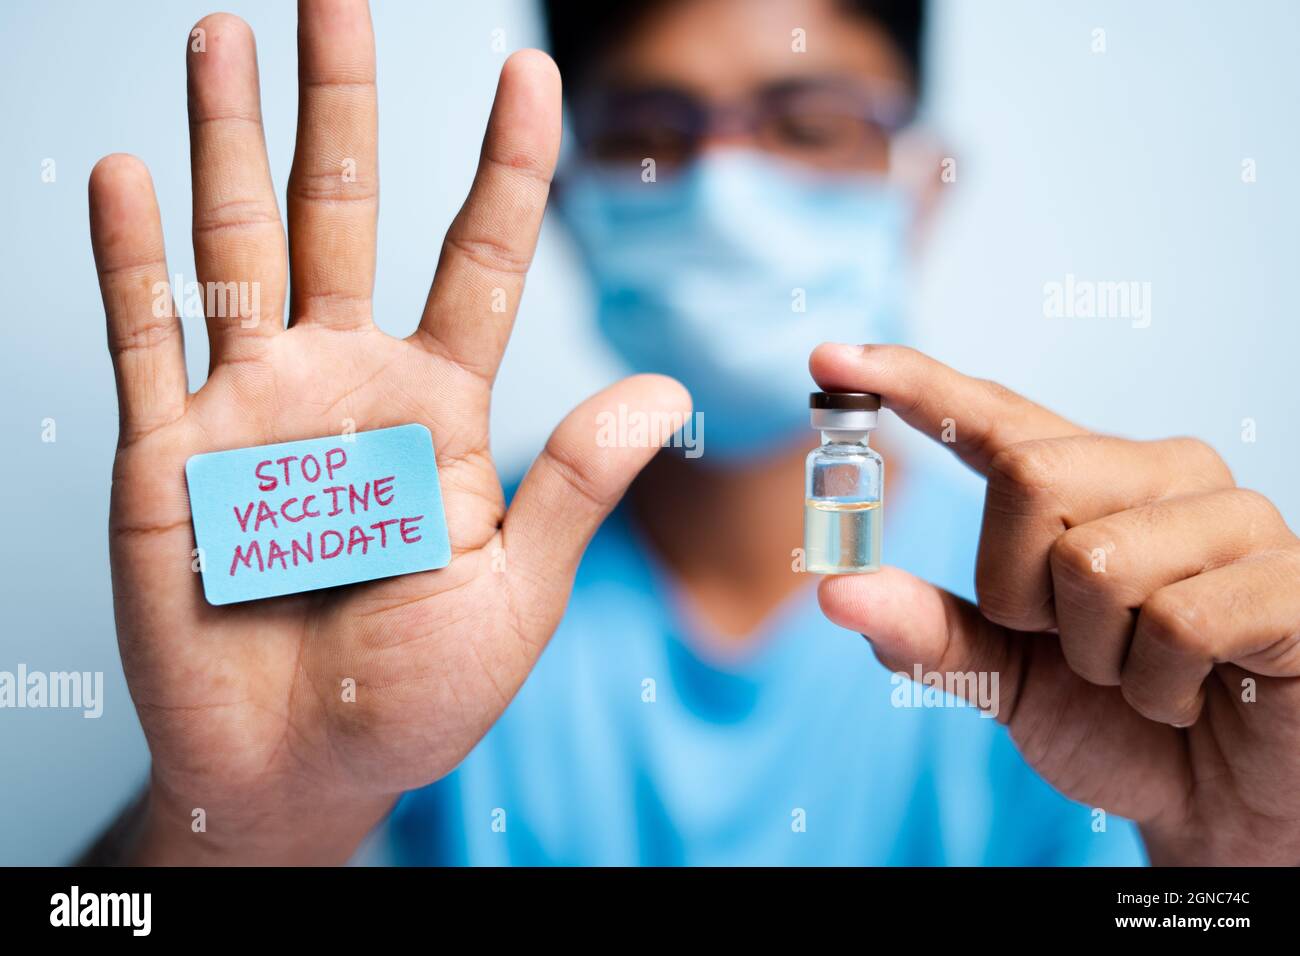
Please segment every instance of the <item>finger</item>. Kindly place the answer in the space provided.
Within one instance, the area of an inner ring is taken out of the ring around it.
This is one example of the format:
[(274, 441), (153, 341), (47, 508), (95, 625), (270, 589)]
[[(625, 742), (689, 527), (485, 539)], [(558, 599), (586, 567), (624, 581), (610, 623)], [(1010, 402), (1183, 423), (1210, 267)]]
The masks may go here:
[(374, 276), (378, 201), (377, 114), (374, 39), (366, 0), (299, 0), (299, 107), (297, 140), (288, 189), (289, 250), (291, 270), (291, 324), (307, 323), (347, 330), (369, 325)]
[(495, 376), (513, 324), (542, 221), (560, 142), (560, 77), (554, 63), (540, 51), (526, 50), (513, 54), (503, 67), (476, 174), (466, 201), (448, 231), (416, 339), (491, 382)]
[(203, 44), (190, 41), (187, 50), (188, 98), (193, 189), (193, 238), (197, 273), (202, 288), (215, 290), (204, 298), (211, 348), (211, 366), (251, 356), (264, 345), (266, 338), (281, 331), (286, 265), (285, 239), (269, 169), (262, 126), (256, 50), (252, 31), (245, 22), (230, 14), (213, 14), (200, 20), (190, 35), (202, 30)]
[(1087, 681), (1102, 685), (1119, 685), (1138, 610), (1152, 594), (1171, 584), (1230, 563), (1256, 551), (1280, 545), (1291, 536), (1275, 507), (1259, 493), (1235, 488), (1205, 494), (1183, 496), (1112, 514), (1069, 529), (1052, 544), (1050, 558), (1055, 609), (1063, 655), (1073, 670)]
[(1170, 497), (1232, 487), (1232, 475), (1210, 446), (1189, 438), (1140, 443), (1096, 434), (1021, 442), (998, 452), (990, 464), (976, 574), (976, 588), (981, 611), (994, 622), (1020, 630), (1046, 630), (1057, 626), (1049, 551), (1065, 531), (1111, 514)]
[(1233, 663), (1252, 673), (1268, 677), (1300, 677), (1300, 561), (1300, 548), (1295, 547), (1258, 553), (1228, 565), (1177, 582), (1155, 592), (1140, 609), (1131, 649), (1123, 667), (1121, 689), (1131, 705), (1150, 720), (1185, 727), (1196, 721), (1205, 701), (1204, 681), (1216, 664)]
[[(504, 547), (512, 586), (518, 589), (516, 606), (548, 617), (538, 623), (547, 634), (557, 621), (564, 604), (553, 599), (555, 594), (567, 594), (583, 551), (594, 532), (622, 496), (630, 482), (683, 423), (690, 410), (690, 396), (675, 380), (660, 375), (639, 375), (621, 381), (583, 402), (559, 425), (521, 483), (503, 523)], [(605, 436), (602, 423), (619, 414), (622, 406), (630, 423), (645, 415), (646, 429), (630, 429), (625, 441)]]
[(983, 475), (998, 452), (1023, 441), (1086, 433), (1084, 429), (993, 382), (966, 376), (916, 350), (901, 346), (885, 345), (854, 346), (829, 343), (818, 346), (810, 357), (810, 370), (817, 383), (827, 391), (875, 392), (881, 395), (884, 405), (898, 414), (909, 426), (950, 447), (959, 458)]
[[(970, 701), (1006, 724), (1020, 752), (1045, 780), (1071, 798), (1143, 821), (1164, 814), (1184, 800), (1188, 774), (1185, 751), (1171, 728), (1154, 726), (1125, 702), (1118, 689), (1094, 687), (1081, 681), (1068, 667), (1054, 643), (1040, 635), (1008, 630), (986, 620), (973, 605), (893, 567), (875, 574), (829, 577), (820, 584), (820, 607), (833, 622), (869, 637), (877, 656), (892, 670)], [(1126, 763), (1140, 765), (1137, 784), (1120, 792), (1106, 784), (1107, 773)]]
[[(975, 683), (954, 681), (954, 692), (1005, 721), (1014, 709), (1024, 664), (1022, 637), (984, 619), (971, 604), (900, 569), (885, 566), (876, 574), (826, 577), (819, 586), (819, 600), (823, 611), (832, 622), (866, 636), (879, 659), (890, 669), (913, 676), (916, 671), (976, 675)], [(997, 695), (980, 701), (978, 688), (980, 675), (986, 675), (985, 686)], [(997, 673), (996, 683), (986, 678)]]
[(177, 317), (168, 278), (160, 216), (149, 171), (139, 159), (122, 153), (103, 157), (91, 172), (89, 183), (90, 231), (107, 322), (109, 347), (115, 370), (121, 423), (119, 440), (124, 445), (179, 418), (185, 411), (188, 393), (181, 326)]

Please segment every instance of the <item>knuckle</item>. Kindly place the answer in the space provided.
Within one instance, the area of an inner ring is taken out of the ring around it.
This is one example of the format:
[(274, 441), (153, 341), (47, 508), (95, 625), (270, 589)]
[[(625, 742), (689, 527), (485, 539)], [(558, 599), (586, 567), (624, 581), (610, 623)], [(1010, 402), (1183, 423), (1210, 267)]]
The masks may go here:
[(1112, 590), (1115, 577), (1106, 573), (1106, 560), (1116, 549), (1115, 543), (1111, 537), (1086, 525), (1081, 525), (1067, 530), (1054, 540), (1049, 550), (1049, 559), (1054, 579), (1076, 588), (1095, 592)]
[(1121, 695), (1132, 708), (1148, 720), (1177, 727), (1187, 727), (1195, 722), (1201, 709), (1200, 695), (1187, 699), (1180, 699), (1163, 693), (1147, 681), (1134, 679), (1126, 676), (1120, 682)]
[(155, 294), (153, 278), (157, 271), (166, 267), (165, 257), (160, 252), (156, 255), (144, 255), (119, 261), (112, 259), (110, 261), (97, 264), (97, 270), (101, 281), (105, 286), (129, 288), (137, 284)]
[(514, 277), (524, 276), (530, 268), (531, 256), (514, 250), (506, 243), (489, 237), (473, 238), (451, 232), (446, 238), (446, 244), (448, 248), (480, 268), (489, 272)]
[(374, 203), (378, 197), (378, 187), (373, 176), (365, 175), (360, 169), (353, 179), (340, 174), (340, 166), (329, 166), (324, 168), (309, 170), (298, 167), (291, 173), (288, 191), (290, 202), (363, 203)]
[(1220, 459), (1217, 453), (1207, 442), (1197, 437), (1190, 436), (1181, 436), (1170, 439), (1187, 457), (1208, 461)]
[(170, 318), (164, 320), (149, 321), (109, 330), (109, 350), (111, 355), (118, 358), (130, 352), (149, 350), (174, 339), (180, 334), (181, 326), (177, 320)]
[(483, 156), (489, 164), (509, 176), (519, 176), (536, 182), (543, 188), (548, 189), (552, 181), (554, 172), (552, 164), (545, 158), (532, 151), (520, 149), (510, 149), (496, 144)]
[(1151, 642), (1153, 646), (1168, 655), (1189, 656), (1212, 659), (1212, 647), (1205, 629), (1203, 616), (1193, 603), (1166, 588), (1155, 592), (1141, 606), (1136, 631)]
[(1060, 459), (1049, 442), (1041, 441), (1027, 441), (1011, 445), (997, 452), (989, 463), (989, 485), (1002, 494), (1009, 494), (1014, 497), (1036, 499), (1050, 493), (1061, 477)]
[(1253, 489), (1243, 488), (1233, 488), (1228, 493), (1250, 521), (1257, 527), (1285, 527), (1285, 520), (1278, 508), (1267, 496)]
[(975, 580), (977, 605), (982, 615), (988, 620), (1003, 626), (1023, 630), (1029, 630), (1048, 625), (1043, 617), (1046, 607), (1045, 602), (1035, 598), (1032, 592), (1033, 585), (1022, 579), (1020, 575), (1009, 573), (1000, 560), (982, 554), (977, 561)]
[(557, 440), (553, 436), (544, 448), (544, 454), (550, 462), (555, 473), (575, 498), (596, 511), (602, 512), (612, 506), (611, 495), (591, 473), (590, 465), (582, 461), (565, 442)]
[(239, 230), (256, 229), (269, 224), (279, 227), (280, 217), (274, 204), (261, 199), (240, 199), (226, 201), (214, 206), (198, 210), (194, 216), (192, 229), (195, 236), (226, 230)]
[(1022, 487), (1035, 487), (1051, 482), (1052, 475), (1040, 448), (1033, 442), (1022, 442), (1003, 449), (996, 453), (990, 463), (990, 471), (1010, 484)]
[(321, 327), (345, 330), (367, 324), (373, 320), (371, 297), (348, 288), (317, 287), (309, 290), (300, 290), (293, 304), (293, 317), (296, 322), (320, 323)]
[(1181, 436), (1165, 440), (1163, 444), (1174, 451), (1175, 458), (1179, 460), (1184, 468), (1195, 475), (1200, 477), (1208, 484), (1214, 486), (1230, 485), (1234, 483), (1231, 472), (1224, 460), (1210, 444), (1199, 438), (1187, 436)]
[(979, 389), (985, 392), (988, 399), (996, 406), (1017, 405), (1021, 404), (1025, 401), (1019, 394), (995, 380), (984, 378), (971, 379)]
[(1007, 627), (1023, 629), (1024, 606), (1018, 595), (1004, 586), (1001, 582), (987, 580), (977, 572), (976, 580), (977, 606), (982, 616), (994, 623)]

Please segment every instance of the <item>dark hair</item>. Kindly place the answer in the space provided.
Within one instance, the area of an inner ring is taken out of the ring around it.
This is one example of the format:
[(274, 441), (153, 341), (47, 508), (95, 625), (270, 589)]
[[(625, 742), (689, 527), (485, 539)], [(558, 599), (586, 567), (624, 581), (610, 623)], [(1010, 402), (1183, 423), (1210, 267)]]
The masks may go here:
[[(608, 45), (616, 41), (654, 7), (668, 0), (603, 0), (597, 3), (586, 3), (573, 0), (541, 0), (549, 38), (551, 53), (567, 83), (581, 83), (583, 75)], [(837, 4), (848, 13), (871, 20), (890, 37), (910, 69), (916, 93), (920, 92), (922, 73), (922, 53), (926, 0), (836, 0)]]

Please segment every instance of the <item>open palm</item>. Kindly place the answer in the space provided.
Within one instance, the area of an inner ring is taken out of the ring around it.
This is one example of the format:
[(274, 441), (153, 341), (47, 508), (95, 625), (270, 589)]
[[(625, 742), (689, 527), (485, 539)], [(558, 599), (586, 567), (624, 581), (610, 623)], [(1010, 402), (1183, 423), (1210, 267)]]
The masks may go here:
[[(167, 282), (160, 220), (148, 172), (138, 160), (117, 154), (99, 162), (90, 180), (91, 228), (117, 377), (122, 424), (114, 475), (110, 535), (117, 626), (126, 674), (152, 752), (154, 825), (190, 836), (193, 810), (203, 809), (207, 831), (193, 838), (205, 849), (257, 860), (297, 847), (300, 858), (332, 858), (354, 843), (403, 790), (428, 783), (453, 769), (506, 707), (560, 619), (579, 558), (590, 535), (655, 449), (601, 447), (596, 440), (598, 413), (621, 404), (654, 412), (683, 412), (689, 399), (677, 383), (653, 375), (630, 378), (582, 404), (558, 427), (507, 511), (487, 440), (490, 391), (516, 310), (544, 209), (559, 142), (559, 77), (549, 58), (530, 50), (512, 56), (502, 73), (475, 183), (448, 233), (420, 326), (408, 339), (394, 339), (374, 326), (371, 313), (378, 193), (373, 39), (365, 0), (302, 0), (299, 33), (300, 108), (297, 145), (287, 196), (288, 242), (279, 216), (261, 131), (256, 58), (251, 30), (238, 18), (215, 14), (198, 23), (187, 54), (194, 200), (194, 245), (199, 283), (257, 283), (259, 312), (207, 317), (212, 357), (208, 380), (196, 394), (187, 389), (180, 321), (155, 309), (158, 284)], [(183, 466), (192, 454), (411, 423), (426, 424), (433, 435), (454, 558), (444, 570), (222, 608), (208, 605), (192, 567), (194, 543)]]

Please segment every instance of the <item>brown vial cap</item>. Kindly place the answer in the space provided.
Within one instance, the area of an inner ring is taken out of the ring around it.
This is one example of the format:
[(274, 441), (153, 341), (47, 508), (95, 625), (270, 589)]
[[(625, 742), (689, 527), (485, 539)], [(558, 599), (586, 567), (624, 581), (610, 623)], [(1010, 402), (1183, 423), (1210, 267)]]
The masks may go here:
[(881, 407), (881, 398), (879, 394), (873, 393), (835, 393), (818, 391), (810, 393), (809, 408), (816, 409), (866, 411), (878, 411)]

